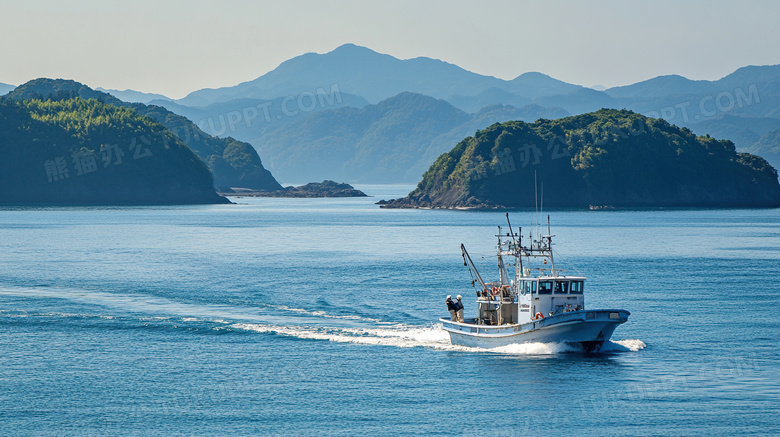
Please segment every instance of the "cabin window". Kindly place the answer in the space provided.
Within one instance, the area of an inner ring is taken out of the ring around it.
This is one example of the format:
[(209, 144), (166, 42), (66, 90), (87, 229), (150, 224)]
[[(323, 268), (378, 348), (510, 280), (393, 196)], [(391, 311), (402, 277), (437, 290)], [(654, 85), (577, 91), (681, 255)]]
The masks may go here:
[(551, 294), (553, 289), (553, 282), (551, 281), (540, 281), (539, 284), (539, 289), (538, 294)]
[(525, 295), (526, 293), (526, 288), (528, 284), (526, 281), (521, 281), (520, 283), (519, 290), (521, 295)]
[(583, 292), (583, 281), (572, 281), (571, 284), (570, 290), (571, 294), (582, 294)]
[(556, 281), (555, 284), (555, 293), (558, 294), (567, 294), (569, 289), (569, 281)]
[(531, 283), (532, 291), (535, 295), (537, 292), (537, 283), (538, 282), (534, 281), (532, 282)]

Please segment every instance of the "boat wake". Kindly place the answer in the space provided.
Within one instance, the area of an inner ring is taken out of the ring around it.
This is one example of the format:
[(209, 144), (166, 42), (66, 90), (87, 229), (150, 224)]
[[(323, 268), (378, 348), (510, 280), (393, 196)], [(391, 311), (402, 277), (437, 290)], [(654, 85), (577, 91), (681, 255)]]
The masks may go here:
[(449, 334), (436, 327), (423, 327), (397, 324), (392, 326), (379, 328), (333, 328), (302, 326), (278, 326), (261, 324), (241, 323), (231, 324), (232, 328), (256, 332), (273, 334), (304, 339), (321, 340), (343, 343), (392, 346), (405, 348), (416, 347), (427, 347), (435, 349), (452, 350), (465, 350), (470, 349), (451, 345), (449, 341)]
[[(441, 324), (425, 325), (408, 325), (351, 315), (336, 315), (325, 312), (271, 305), (260, 308), (251, 308), (222, 305), (184, 303), (165, 298), (143, 294), (124, 294), (76, 289), (37, 287), (0, 287), (0, 297), (47, 299), (61, 299), (80, 304), (79, 311), (39, 312), (35, 315), (53, 317), (98, 317), (105, 320), (133, 319), (140, 323), (173, 323), (177, 327), (199, 326), (208, 323), (210, 329), (221, 332), (228, 330), (245, 331), (303, 339), (376, 346), (386, 346), (404, 348), (422, 347), (436, 350), (468, 352), (483, 352), (513, 355), (549, 355), (582, 352), (574, 346), (564, 343), (528, 343), (489, 349), (452, 345), (448, 333), (441, 328)], [(601, 351), (607, 353), (637, 352), (646, 346), (641, 340), (610, 341)], [(25, 317), (25, 312), (2, 310), (0, 317)], [(103, 309), (95, 313), (94, 305), (112, 310), (108, 315)]]
[(385, 322), (378, 319), (370, 318), (354, 315), (333, 315), (323, 311), (314, 311), (298, 308), (293, 308), (286, 306), (272, 306), (271, 307), (279, 310), (320, 317), (333, 319), (350, 320), (355, 320), (373, 322), (384, 324), (392, 324), (392, 322)]

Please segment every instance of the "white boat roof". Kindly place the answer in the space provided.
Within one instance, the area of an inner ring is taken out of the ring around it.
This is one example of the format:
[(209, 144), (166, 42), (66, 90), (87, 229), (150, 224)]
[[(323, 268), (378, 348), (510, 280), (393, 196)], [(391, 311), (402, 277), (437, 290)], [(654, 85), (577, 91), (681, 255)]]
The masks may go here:
[(582, 280), (582, 281), (586, 280), (586, 277), (580, 276), (574, 276), (560, 275), (556, 276), (545, 275), (541, 276), (525, 276), (519, 279), (524, 280)]

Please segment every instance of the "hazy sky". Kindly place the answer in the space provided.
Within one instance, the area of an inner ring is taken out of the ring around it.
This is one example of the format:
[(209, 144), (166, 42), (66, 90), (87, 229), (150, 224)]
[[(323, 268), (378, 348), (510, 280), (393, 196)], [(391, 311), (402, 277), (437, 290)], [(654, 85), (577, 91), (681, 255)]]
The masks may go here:
[(499, 1), (293, 1), (287, 0), (155, 1), (43, 1), (0, 1), (3, 20), (0, 29), (0, 82), (18, 84), (37, 77), (57, 77), (73, 79), (97, 87), (158, 92), (177, 99), (196, 89), (228, 86), (259, 77), (287, 59), (308, 52), (325, 53), (348, 41), (403, 59), (422, 56), (440, 59), (478, 73), (508, 79), (529, 71), (539, 71), (567, 82), (585, 85), (619, 86), (666, 74), (680, 74), (692, 79), (717, 79), (744, 65), (780, 64), (780, 1)]

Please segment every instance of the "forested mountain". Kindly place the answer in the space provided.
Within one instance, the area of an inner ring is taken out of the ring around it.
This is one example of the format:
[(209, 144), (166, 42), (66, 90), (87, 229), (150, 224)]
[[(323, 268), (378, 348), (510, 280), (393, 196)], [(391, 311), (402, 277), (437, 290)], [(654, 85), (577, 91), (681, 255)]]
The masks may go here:
[(173, 132), (207, 164), (214, 175), (214, 184), (218, 187), (242, 187), (257, 190), (277, 190), (282, 187), (264, 167), (254, 148), (249, 144), (230, 138), (216, 138), (205, 133), (185, 117), (173, 113), (161, 107), (134, 103), (126, 103), (109, 94), (94, 90), (73, 80), (51, 79), (37, 79), (19, 86), (6, 97), (14, 100), (47, 99), (60, 100), (75, 97), (86, 99), (93, 99), (116, 106), (129, 108), (160, 123)]
[(214, 190), (212, 176), (207, 167), (183, 142), (162, 125), (130, 109), (109, 104), (94, 99), (86, 100), (79, 97), (66, 97), (62, 92), (56, 100), (18, 100), (0, 97), (0, 203), (20, 205), (29, 204), (80, 205), (227, 203), (226, 199), (217, 195)]
[(545, 206), (584, 207), (591, 205), (611, 205), (617, 207), (697, 206), (710, 207), (780, 207), (780, 189), (776, 170), (760, 157), (736, 151), (732, 142), (694, 135), (690, 130), (671, 125), (664, 120), (648, 118), (629, 111), (604, 109), (596, 112), (554, 120), (538, 120), (534, 124), (516, 121), (493, 125), (460, 142), (450, 151), (441, 155), (425, 174), (415, 190), (408, 197), (389, 202), (385, 207), (475, 207), (492, 208), (531, 207), (535, 205), (535, 176), (543, 187)]
[(418, 180), (420, 176), (440, 154), (449, 149), (466, 135), (497, 121), (516, 120), (534, 120), (540, 117), (558, 117), (567, 115), (565, 111), (534, 106), (519, 108), (498, 105), (486, 108), (478, 114), (467, 114), (444, 101), (413, 93), (402, 93), (379, 103), (359, 108), (342, 108), (315, 113), (268, 132), (261, 137), (252, 141), (265, 158), (266, 163), (273, 173), (282, 180), (297, 181), (304, 175), (309, 179), (333, 179), (371, 183), (411, 182)]
[(208, 135), (185, 117), (173, 113), (162, 107), (137, 103), (130, 106), (138, 112), (163, 124), (182, 140), (207, 164), (214, 175), (214, 184), (219, 189), (229, 193), (228, 188), (240, 187), (261, 191), (274, 191), (282, 187), (264, 166), (255, 149), (251, 144), (237, 140), (231, 137), (219, 138)]

